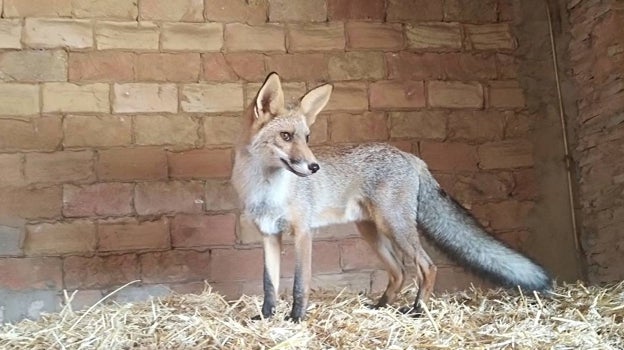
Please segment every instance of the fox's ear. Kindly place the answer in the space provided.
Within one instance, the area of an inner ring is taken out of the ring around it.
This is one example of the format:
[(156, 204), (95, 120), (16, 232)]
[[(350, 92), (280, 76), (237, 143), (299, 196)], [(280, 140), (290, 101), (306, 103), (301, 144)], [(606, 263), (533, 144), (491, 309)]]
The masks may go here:
[(333, 88), (332, 84), (327, 84), (319, 86), (313, 89), (303, 96), (300, 103), (301, 109), (306, 118), (308, 126), (312, 125), (315, 121), (317, 116), (326, 105), (330, 98)]
[(257, 94), (254, 109), (255, 118), (262, 122), (266, 122), (281, 112), (284, 107), (284, 96), (279, 77), (277, 73), (272, 72), (267, 77), (263, 85)]

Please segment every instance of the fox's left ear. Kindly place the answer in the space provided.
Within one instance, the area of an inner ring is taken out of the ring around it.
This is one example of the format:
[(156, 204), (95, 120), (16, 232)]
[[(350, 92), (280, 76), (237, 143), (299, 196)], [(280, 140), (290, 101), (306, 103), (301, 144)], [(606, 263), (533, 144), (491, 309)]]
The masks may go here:
[(277, 73), (273, 72), (268, 75), (268, 76), (258, 93), (255, 100), (254, 109), (255, 118), (262, 123), (266, 122), (280, 113), (281, 113), (284, 108), (284, 96), (279, 77)]
[(300, 107), (304, 115), (305, 115), (308, 126), (312, 125), (315, 121), (317, 116), (326, 105), (330, 98), (333, 88), (332, 84), (326, 84), (320, 86), (313, 89), (303, 96), (300, 103)]

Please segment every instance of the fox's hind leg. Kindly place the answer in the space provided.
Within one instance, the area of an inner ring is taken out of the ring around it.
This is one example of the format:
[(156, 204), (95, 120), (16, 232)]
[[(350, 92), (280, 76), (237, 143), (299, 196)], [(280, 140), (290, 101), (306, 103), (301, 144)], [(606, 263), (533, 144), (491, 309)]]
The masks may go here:
[(376, 225), (371, 221), (357, 223), (358, 230), (364, 239), (373, 249), (385, 266), (388, 273), (389, 281), (386, 289), (384, 293), (380, 298), (374, 308), (383, 307), (394, 301), (403, 284), (405, 275), (403, 265), (397, 256), (391, 240), (387, 236), (382, 233), (378, 232)]
[(412, 241), (412, 245), (416, 253), (414, 260), (417, 268), (418, 284), (418, 291), (413, 304), (412, 307), (401, 308), (402, 312), (416, 315), (420, 315), (422, 313), (421, 302), (423, 303), (427, 302), (433, 290), (435, 283), (437, 272), (437, 268), (429, 256), (420, 243), (418, 236), (416, 236)]

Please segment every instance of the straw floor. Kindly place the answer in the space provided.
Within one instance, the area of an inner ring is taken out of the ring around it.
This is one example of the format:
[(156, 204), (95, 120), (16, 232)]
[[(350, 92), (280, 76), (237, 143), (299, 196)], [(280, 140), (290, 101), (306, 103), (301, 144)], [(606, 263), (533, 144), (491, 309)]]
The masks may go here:
[[(312, 296), (307, 320), (299, 325), (283, 320), (288, 311), (288, 297), (280, 302), (277, 316), (270, 320), (251, 321), (250, 317), (258, 314), (261, 303), (260, 297), (245, 297), (233, 302), (227, 302), (219, 295), (208, 290), (200, 295), (175, 295), (145, 302), (121, 305), (104, 301), (88, 310), (74, 312), (68, 305), (58, 314), (47, 315), (38, 321), (23, 321), (18, 324), (0, 326), (0, 348), (5, 349), (225, 349), (417, 349), (443, 348), (458, 349), (624, 349), (624, 282), (607, 287), (586, 287), (580, 284), (565, 285), (556, 289), (552, 296), (530, 296), (498, 290), (484, 291), (476, 289), (438, 296), (429, 301), (425, 316), (416, 319), (397, 313), (394, 309), (372, 310), (365, 306), (370, 300), (363, 296), (347, 293), (314, 292)], [(400, 307), (411, 301), (414, 290), (408, 287), (402, 295)]]

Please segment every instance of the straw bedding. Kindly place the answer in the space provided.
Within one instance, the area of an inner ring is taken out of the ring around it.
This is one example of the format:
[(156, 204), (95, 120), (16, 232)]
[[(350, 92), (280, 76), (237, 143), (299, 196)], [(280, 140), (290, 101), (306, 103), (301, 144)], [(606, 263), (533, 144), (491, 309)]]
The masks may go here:
[[(144, 302), (121, 305), (104, 301), (88, 310), (73, 312), (69, 302), (59, 314), (44, 315), (39, 321), (23, 321), (18, 324), (0, 326), (0, 349), (127, 349), (131, 348), (152, 349), (218, 348), (237, 349), (417, 349), (431, 348), (536, 349), (624, 349), (624, 282), (607, 287), (586, 287), (581, 284), (559, 286), (552, 297), (525, 295), (497, 290), (484, 291), (477, 289), (441, 295), (431, 299), (423, 317), (414, 318), (400, 314), (393, 309), (371, 310), (365, 306), (370, 301), (367, 297), (350, 293), (313, 292), (307, 320), (299, 325), (283, 320), (288, 311), (288, 297), (280, 302), (277, 316), (270, 320), (252, 322), (249, 318), (259, 313), (262, 298), (245, 296), (233, 302), (227, 302), (218, 294), (207, 290), (200, 295), (173, 295)], [(406, 288), (401, 297), (403, 306), (413, 299), (414, 288)]]

